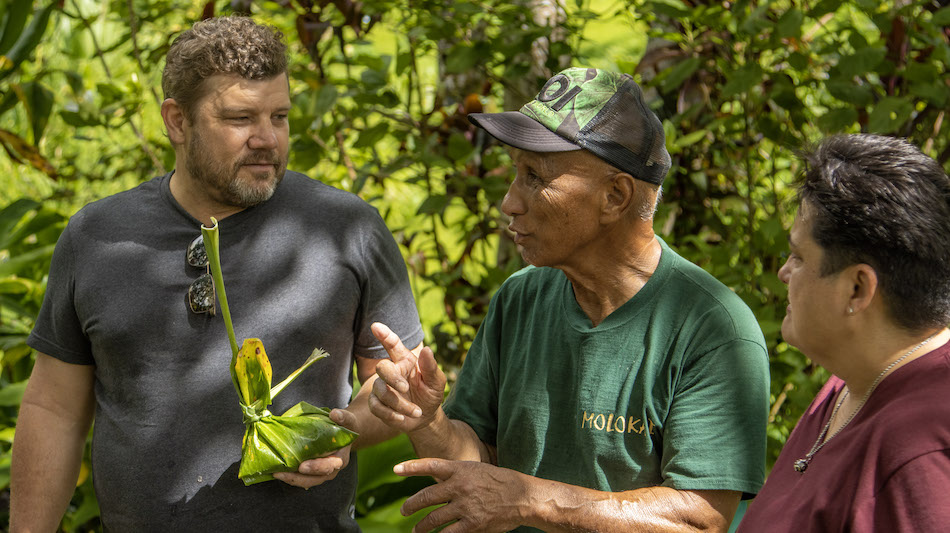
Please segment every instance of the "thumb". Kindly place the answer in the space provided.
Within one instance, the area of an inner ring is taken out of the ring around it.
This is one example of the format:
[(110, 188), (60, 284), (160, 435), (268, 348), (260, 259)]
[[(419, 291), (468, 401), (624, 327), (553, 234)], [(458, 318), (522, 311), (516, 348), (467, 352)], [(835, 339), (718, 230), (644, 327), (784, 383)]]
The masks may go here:
[(444, 375), (440, 369), (432, 351), (429, 347), (424, 347), (421, 351), (419, 355), (418, 365), (422, 379), (428, 385), (438, 387), (440, 383), (444, 389)]
[(357, 431), (358, 417), (353, 413), (345, 409), (332, 409), (329, 415), (330, 419), (337, 424), (346, 428), (352, 431)]

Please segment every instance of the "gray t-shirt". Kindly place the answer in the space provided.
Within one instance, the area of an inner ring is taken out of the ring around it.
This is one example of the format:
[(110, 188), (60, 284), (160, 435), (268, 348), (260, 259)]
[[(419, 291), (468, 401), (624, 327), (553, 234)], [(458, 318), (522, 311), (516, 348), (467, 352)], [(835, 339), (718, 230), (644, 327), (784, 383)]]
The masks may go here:
[[(187, 246), (200, 232), (200, 222), (186, 213), (169, 192), (170, 173), (86, 206), (72, 218), (56, 246), (44, 304), (28, 342), (31, 347), (68, 363), (95, 365), (96, 411), (93, 446), (93, 478), (105, 528), (128, 531), (359, 531), (352, 517), (356, 480), (356, 456), (337, 478), (307, 492), (275, 480), (246, 487), (237, 477), (243, 432), (242, 415), (229, 373), (231, 353), (222, 316), (195, 315), (185, 299), (189, 286), (205, 269), (189, 266), (184, 259)], [(403, 260), (389, 231), (376, 210), (355, 196), (289, 171), (270, 200), (219, 221), (222, 269), (238, 344), (248, 337), (261, 338), (272, 365), (275, 384), (303, 363), (316, 346), (332, 355), (312, 366), (277, 398), (270, 411), (278, 414), (302, 400), (318, 406), (342, 407), (350, 403), (353, 355), (378, 358), (386, 355), (368, 328), (373, 321), (387, 322), (409, 347), (421, 343), (423, 336)]]

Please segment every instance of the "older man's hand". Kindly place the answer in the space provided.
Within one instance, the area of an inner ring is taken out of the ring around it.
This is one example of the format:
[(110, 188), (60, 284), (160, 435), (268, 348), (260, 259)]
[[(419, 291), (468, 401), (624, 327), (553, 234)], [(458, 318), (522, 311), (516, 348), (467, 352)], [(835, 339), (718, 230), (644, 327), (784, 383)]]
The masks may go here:
[(381, 360), (376, 367), (376, 372), (379, 379), (375, 380), (369, 400), (370, 411), (389, 426), (406, 433), (426, 427), (434, 420), (440, 409), (444, 394), (446, 378), (436, 362), (432, 351), (427, 347), (422, 348), (418, 357), (403, 345), (399, 337), (386, 326), (380, 323), (374, 323), (370, 328), (390, 356), (390, 360)]
[(430, 506), (443, 505), (430, 513), (413, 528), (413, 533), (424, 533), (450, 523), (442, 533), (481, 532), (505, 532), (521, 525), (520, 517), (529, 494), (528, 485), (529, 477), (515, 471), (480, 462), (466, 461), (455, 461), (433, 458), (405, 461), (394, 467), (394, 473), (403, 476), (432, 476), (438, 483), (423, 489), (405, 501), (401, 509), (402, 515), (408, 516)]

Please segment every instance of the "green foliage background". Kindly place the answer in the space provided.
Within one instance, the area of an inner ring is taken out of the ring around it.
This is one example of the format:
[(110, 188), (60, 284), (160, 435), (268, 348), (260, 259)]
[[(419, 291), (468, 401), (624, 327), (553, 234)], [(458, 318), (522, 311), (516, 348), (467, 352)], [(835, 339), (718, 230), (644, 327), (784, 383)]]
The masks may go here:
[[(8, 502), (10, 453), (18, 407), (35, 356), (24, 342), (41, 303), (52, 247), (69, 217), (85, 203), (130, 187), (170, 169), (175, 159), (163, 133), (159, 112), (162, 57), (175, 36), (201, 17), (246, 11), (284, 30), (292, 54), (291, 168), (360, 195), (380, 210), (403, 249), (428, 338), (450, 378), (460, 365), (495, 288), (523, 263), (504, 231), (506, 223), (498, 208), (511, 176), (507, 152), (467, 123), (466, 112), (511, 110), (530, 98), (548, 76), (567, 66), (591, 66), (631, 72), (645, 88), (665, 126), (673, 164), (656, 221), (657, 234), (736, 291), (755, 312), (769, 345), (773, 381), (769, 439), (770, 463), (826, 375), (779, 337), (787, 294), (775, 275), (786, 249), (786, 230), (794, 213), (790, 185), (797, 169), (795, 150), (832, 132), (877, 132), (907, 137), (945, 165), (950, 155), (945, 114), (950, 104), (947, 67), (950, 12), (942, 0), (754, 0), (571, 0), (561, 3), (532, 0), (365, 0), (225, 1), (151, 0), (0, 0), (0, 313), (0, 510)], [(413, 454), (404, 437), (362, 453), (357, 511), (365, 531), (405, 531), (409, 522), (398, 514), (398, 505), (423, 482), (394, 477), (390, 465)], [(98, 510), (89, 477), (88, 456), (62, 530), (99, 530)]]

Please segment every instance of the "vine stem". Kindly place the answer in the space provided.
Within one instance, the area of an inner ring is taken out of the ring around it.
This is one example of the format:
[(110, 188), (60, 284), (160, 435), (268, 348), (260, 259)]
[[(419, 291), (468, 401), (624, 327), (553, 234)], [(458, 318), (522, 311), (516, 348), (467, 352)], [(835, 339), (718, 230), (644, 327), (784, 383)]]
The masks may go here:
[(221, 309), (221, 313), (224, 320), (232, 353), (232, 357), (230, 366), (232, 382), (240, 395), (240, 387), (236, 376), (235, 364), (238, 354), (239, 348), (237, 344), (227, 300), (221, 267), (219, 248), (219, 234), (217, 220), (211, 216), (212, 226), (208, 227), (202, 224), (201, 231), (212, 277), (215, 294)]

